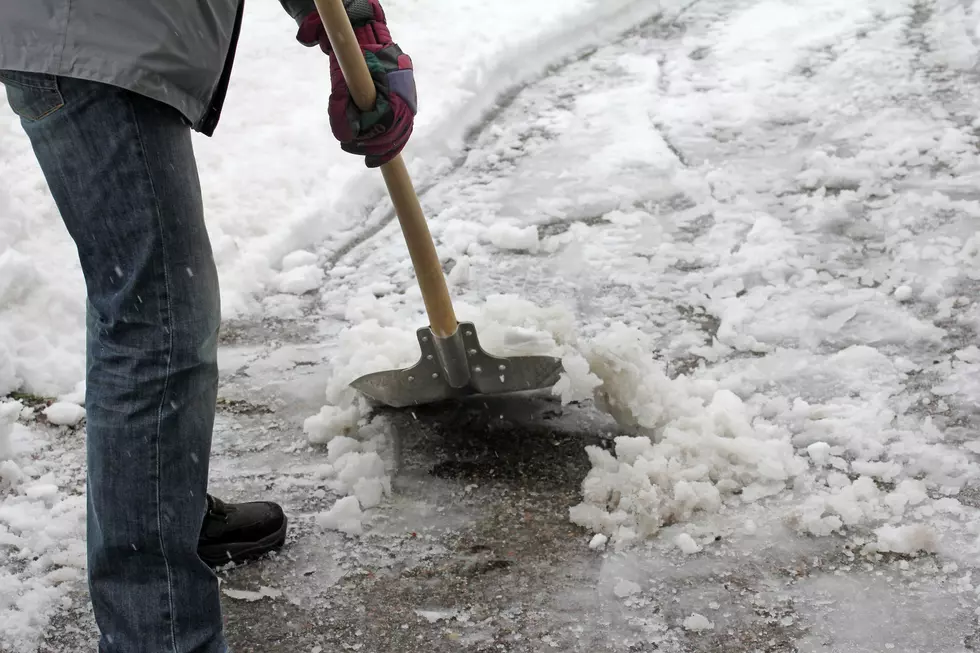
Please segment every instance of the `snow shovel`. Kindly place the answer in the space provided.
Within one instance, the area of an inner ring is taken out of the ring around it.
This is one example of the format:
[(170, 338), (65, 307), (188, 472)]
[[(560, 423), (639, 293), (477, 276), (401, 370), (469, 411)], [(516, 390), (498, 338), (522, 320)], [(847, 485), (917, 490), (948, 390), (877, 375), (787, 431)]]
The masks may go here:
[[(441, 265), (421, 207), (403, 159), (400, 155), (380, 168), (397, 215), (414, 267), (430, 324), (416, 331), (421, 350), (421, 359), (411, 368), (371, 373), (350, 383), (353, 388), (383, 404), (398, 408), (478, 394), (500, 394), (536, 390), (554, 386), (563, 370), (560, 359), (543, 356), (499, 357), (489, 354), (481, 347), (474, 324), (457, 320)], [(318, 11), (355, 103), (362, 110), (370, 109), (376, 102), (376, 89), (343, 4), (342, 0), (315, 0)]]

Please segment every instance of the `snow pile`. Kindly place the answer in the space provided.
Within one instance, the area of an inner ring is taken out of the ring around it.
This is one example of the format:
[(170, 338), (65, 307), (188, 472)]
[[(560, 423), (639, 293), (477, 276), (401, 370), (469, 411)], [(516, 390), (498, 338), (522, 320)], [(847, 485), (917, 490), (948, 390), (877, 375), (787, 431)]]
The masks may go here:
[[(370, 295), (361, 295), (348, 301), (346, 317), (356, 323), (338, 336), (338, 351), (332, 360), (334, 368), (326, 387), (326, 403), (319, 412), (304, 421), (304, 431), (311, 443), (320, 444), (327, 443), (335, 437), (356, 432), (361, 418), (369, 408), (368, 400), (351, 388), (350, 383), (361, 376), (376, 372), (409, 367), (418, 361), (420, 354), (415, 328), (427, 322), (425, 316), (412, 312), (396, 312), (383, 300)], [(541, 307), (512, 295), (493, 295), (477, 308), (458, 301), (456, 307), (461, 321), (472, 321), (476, 326), (482, 347), (490, 353), (501, 356), (524, 355), (568, 355), (575, 370), (584, 371), (574, 360), (574, 351), (568, 345), (572, 338), (574, 317), (561, 306)], [(565, 394), (572, 396), (579, 387), (592, 387), (589, 383), (578, 380)], [(390, 301), (401, 301), (404, 297), (397, 297)], [(572, 381), (565, 381), (562, 387), (567, 387)]]
[[(648, 340), (641, 332), (616, 324), (589, 343), (584, 352), (593, 373), (603, 382), (596, 390), (599, 405), (605, 407), (621, 425), (642, 434), (616, 437), (614, 453), (593, 445), (587, 448), (593, 467), (583, 483), (583, 501), (570, 510), (572, 522), (607, 536), (619, 546), (656, 533), (667, 523), (690, 519), (697, 511), (718, 512), (726, 498), (737, 494), (746, 502), (779, 493), (805, 471), (808, 464), (795, 453), (787, 431), (766, 421), (734, 394), (710, 382), (697, 382), (681, 377), (672, 381), (666, 377), (663, 365), (653, 360)], [(678, 546), (693, 553), (697, 545), (684, 539)]]
[(360, 535), (363, 531), (363, 511), (377, 507), (392, 492), (388, 465), (383, 457), (388, 445), (389, 439), (381, 420), (375, 420), (355, 433), (361, 439), (340, 435), (331, 438), (327, 444), (328, 462), (317, 469), (314, 475), (328, 488), (342, 496), (330, 510), (317, 515), (314, 519), (320, 528), (337, 530), (352, 535)]
[[(327, 487), (344, 496), (331, 510), (315, 517), (320, 526), (355, 535), (362, 534), (362, 511), (378, 506), (390, 492), (390, 479), (382, 456), (388, 440), (383, 419), (365, 420), (372, 402), (349, 386), (352, 381), (364, 374), (407, 367), (417, 362), (420, 354), (415, 328), (408, 326), (425, 324), (424, 316), (396, 311), (391, 303), (403, 301), (405, 297), (379, 298), (370, 294), (354, 297), (347, 303), (346, 316), (356, 323), (339, 334), (338, 341), (339, 350), (332, 360), (334, 368), (325, 390), (326, 402), (317, 413), (304, 420), (304, 431), (310, 443), (328, 446), (328, 463), (317, 472)], [(471, 320), (476, 324), (481, 343), (487, 351), (502, 356), (534, 354), (559, 356), (572, 350), (562, 342), (570, 340), (573, 318), (563, 307), (541, 307), (512, 295), (495, 295), (478, 308), (459, 301), (456, 307), (462, 321)]]
[(924, 501), (927, 497), (924, 484), (919, 481), (905, 480), (892, 492), (882, 492), (871, 477), (862, 476), (853, 481), (840, 472), (832, 472), (826, 480), (827, 489), (819, 495), (811, 495), (792, 515), (792, 520), (800, 531), (819, 536), (826, 536), (847, 526), (855, 526), (873, 521), (902, 516), (907, 509)]
[(36, 650), (40, 634), (45, 630), (54, 611), (63, 605), (73, 581), (81, 581), (85, 565), (84, 528), (85, 498), (78, 492), (66, 493), (64, 485), (77, 482), (81, 474), (81, 465), (66, 458), (47, 461), (37, 456), (44, 444), (39, 433), (31, 431), (16, 421), (19, 416), (30, 414), (19, 402), (2, 402), (0, 406), (0, 650), (16, 653), (31, 653)]
[[(83, 376), (84, 314), (84, 288), (80, 278), (67, 280), (60, 278), (59, 266), (51, 261), (73, 261), (76, 257), (68, 248), (52, 245), (50, 249), (25, 247), (20, 251), (11, 248), (22, 230), (28, 230), (28, 216), (23, 216), (23, 224), (5, 225), (4, 206), (0, 199), (0, 397), (19, 390), (46, 396), (55, 395), (70, 388)], [(6, 173), (0, 156), (0, 176), (6, 184), (11, 177)], [(30, 212), (30, 218), (51, 214)], [(0, 135), (0, 152), (4, 151), (5, 141)], [(34, 232), (45, 233), (45, 228), (35, 228)]]

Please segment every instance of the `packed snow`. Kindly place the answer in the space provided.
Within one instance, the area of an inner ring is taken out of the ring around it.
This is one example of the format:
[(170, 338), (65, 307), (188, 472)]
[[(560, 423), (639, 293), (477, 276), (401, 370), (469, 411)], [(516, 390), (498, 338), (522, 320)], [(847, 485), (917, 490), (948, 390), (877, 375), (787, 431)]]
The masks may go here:
[(0, 401), (0, 650), (33, 651), (39, 633), (47, 628), (54, 611), (69, 604), (67, 593), (83, 578), (85, 565), (84, 528), (84, 497), (77, 492), (84, 476), (83, 457), (60, 446), (50, 435), (24, 424), (33, 424), (33, 411), (14, 401)]

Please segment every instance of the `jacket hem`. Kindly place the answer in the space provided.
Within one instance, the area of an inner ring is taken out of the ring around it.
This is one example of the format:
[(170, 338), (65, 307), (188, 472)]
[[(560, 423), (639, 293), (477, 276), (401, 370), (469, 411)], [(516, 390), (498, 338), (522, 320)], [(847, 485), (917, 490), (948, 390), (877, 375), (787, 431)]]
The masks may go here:
[(111, 66), (108, 62), (94, 58), (88, 58), (89, 64), (64, 67), (48, 65), (32, 65), (25, 63), (9, 63), (0, 55), (0, 69), (22, 72), (54, 75), (106, 84), (124, 89), (160, 102), (173, 108), (182, 114), (195, 131), (199, 131), (207, 110), (205, 104), (190, 94), (174, 87), (158, 75), (144, 69), (134, 69), (121, 76), (119, 66)]

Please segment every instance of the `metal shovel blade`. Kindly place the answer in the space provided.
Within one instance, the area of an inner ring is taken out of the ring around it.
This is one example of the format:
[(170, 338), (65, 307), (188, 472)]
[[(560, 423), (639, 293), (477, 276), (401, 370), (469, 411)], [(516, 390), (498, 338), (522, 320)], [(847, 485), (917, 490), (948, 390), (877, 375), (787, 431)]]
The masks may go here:
[(560, 359), (546, 356), (497, 357), (486, 352), (480, 344), (475, 326), (468, 322), (459, 324), (456, 333), (448, 338), (437, 338), (428, 326), (418, 330), (417, 335), (422, 354), (419, 362), (407, 369), (384, 371), (365, 375), (352, 382), (351, 386), (366, 395), (388, 406), (399, 408), (479, 394), (491, 395), (535, 390), (552, 387), (559, 380), (563, 367)]

